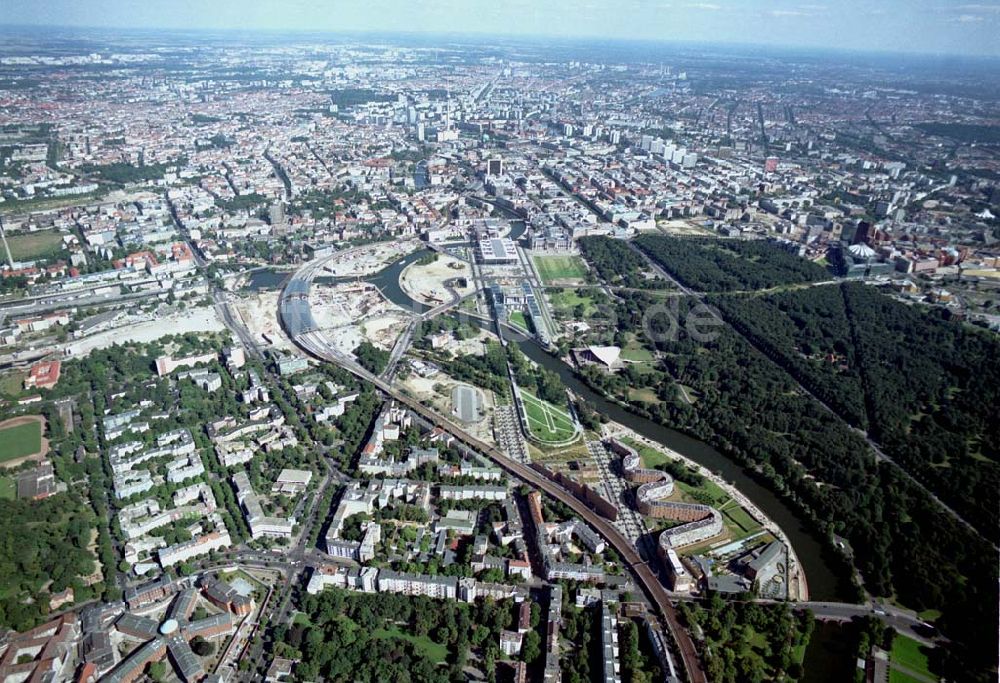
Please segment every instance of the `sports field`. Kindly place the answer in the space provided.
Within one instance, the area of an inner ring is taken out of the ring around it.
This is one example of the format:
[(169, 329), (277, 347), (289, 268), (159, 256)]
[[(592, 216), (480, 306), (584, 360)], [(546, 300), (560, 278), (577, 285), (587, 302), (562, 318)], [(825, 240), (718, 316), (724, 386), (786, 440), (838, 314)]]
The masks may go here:
[(533, 257), (535, 265), (544, 284), (549, 284), (557, 281), (572, 280), (580, 280), (586, 277), (586, 269), (580, 257), (571, 255), (537, 255)]
[(61, 250), (62, 236), (59, 232), (51, 230), (28, 233), (7, 234), (7, 239), (11, 252), (12, 257), (17, 261), (28, 261), (55, 255)]
[(41, 430), (41, 422), (32, 421), (13, 425), (0, 429), (0, 463), (40, 453), (42, 447)]
[(528, 427), (533, 437), (544, 443), (561, 443), (572, 439), (576, 433), (576, 426), (570, 415), (565, 411), (553, 405), (538, 398), (525, 390), (520, 390), (521, 396), (527, 417)]

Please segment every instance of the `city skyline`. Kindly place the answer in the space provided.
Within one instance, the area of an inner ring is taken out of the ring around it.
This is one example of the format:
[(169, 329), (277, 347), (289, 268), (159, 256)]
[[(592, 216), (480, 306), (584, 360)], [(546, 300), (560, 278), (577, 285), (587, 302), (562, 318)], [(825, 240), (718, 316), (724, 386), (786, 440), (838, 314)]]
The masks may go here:
[(561, 1), (541, 4), (518, 0), (501, 5), (476, 1), (434, 0), (418, 3), (384, 0), (366, 3), (338, 2), (318, 6), (314, 3), (223, 0), (209, 8), (190, 0), (169, 3), (157, 0), (137, 6), (123, 0), (49, 0), (40, 3), (12, 0), (4, 19), (4, 25), (62, 28), (102, 27), (120, 29), (363, 32), (449, 33), (542, 38), (601, 39), (687, 43), (692, 42), (794, 48), (993, 57), (1000, 56), (1000, 43), (995, 37), (1000, 16), (1000, 4), (920, 0), (912, 4), (891, 0), (829, 4), (790, 1), (700, 2), (630, 0), (624, 6), (593, 2), (571, 3)]
[(0, 26), (0, 568), (0, 680), (222, 683), (329, 681), (500, 682), (779, 681), (997, 681), (997, 564), (1000, 534), (1000, 117), (1000, 57), (992, 55), (993, 5), (784, 5), (716, 0), (698, 4), (504, 4), (382, 1), (277, 12), (274, 2), (177, 3), (82, 0), (3, 14), (36, 25)]

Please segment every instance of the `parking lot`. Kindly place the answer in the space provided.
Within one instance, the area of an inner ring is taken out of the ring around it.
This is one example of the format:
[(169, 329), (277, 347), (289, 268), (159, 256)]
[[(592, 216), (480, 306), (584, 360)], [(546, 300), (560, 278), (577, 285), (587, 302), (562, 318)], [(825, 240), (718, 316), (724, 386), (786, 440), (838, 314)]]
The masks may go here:
[(494, 430), (499, 449), (503, 451), (512, 459), (525, 464), (530, 463), (530, 458), (524, 438), (521, 431), (520, 420), (513, 405), (496, 406), (494, 414)]
[(588, 450), (599, 471), (610, 500), (615, 504), (619, 511), (619, 517), (614, 523), (616, 527), (634, 543), (648, 531), (642, 516), (635, 510), (628, 505), (626, 497), (627, 487), (623, 479), (612, 470), (612, 456), (607, 451), (602, 443), (598, 441), (587, 441)]

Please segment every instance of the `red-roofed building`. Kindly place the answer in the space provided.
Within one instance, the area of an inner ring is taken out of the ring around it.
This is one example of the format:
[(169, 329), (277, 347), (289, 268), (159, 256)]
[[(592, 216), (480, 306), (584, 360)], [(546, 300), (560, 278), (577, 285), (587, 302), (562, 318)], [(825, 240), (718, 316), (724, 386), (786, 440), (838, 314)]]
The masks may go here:
[(116, 260), (113, 264), (116, 270), (128, 268), (136, 270), (154, 267), (158, 265), (158, 261), (153, 253), (149, 251), (140, 251), (128, 255), (123, 259)]
[(33, 365), (24, 381), (24, 385), (25, 389), (35, 388), (48, 389), (55, 387), (59, 380), (61, 368), (61, 362), (57, 360), (51, 361), (42, 361)]
[(0, 273), (4, 278), (19, 277), (23, 277), (31, 279), (37, 276), (40, 272), (38, 268), (34, 267), (26, 267), (28, 268), (12, 269), (3, 269)]
[(525, 633), (530, 630), (531, 604), (529, 601), (524, 601), (519, 605), (518, 624), (518, 633)]
[(186, 243), (180, 242), (171, 245), (171, 256), (174, 261), (178, 262), (193, 261), (194, 257), (190, 248)]
[(0, 657), (0, 680), (32, 681), (71, 680), (73, 672), (72, 664), (80, 634), (77, 616), (71, 612), (21, 634), (12, 634), (5, 650)]
[(76, 679), (76, 683), (95, 683), (98, 679), (98, 670), (96, 665), (91, 662), (86, 662), (80, 669)]

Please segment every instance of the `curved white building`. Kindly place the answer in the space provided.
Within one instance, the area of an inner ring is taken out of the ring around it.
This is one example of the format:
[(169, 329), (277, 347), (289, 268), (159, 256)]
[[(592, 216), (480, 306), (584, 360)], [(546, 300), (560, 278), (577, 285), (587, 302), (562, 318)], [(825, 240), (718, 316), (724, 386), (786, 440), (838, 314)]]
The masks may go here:
[(723, 529), (722, 516), (719, 511), (707, 505), (668, 501), (662, 500), (673, 494), (675, 480), (668, 474), (658, 470), (643, 468), (638, 451), (615, 439), (606, 439), (605, 444), (609, 451), (621, 456), (624, 475), (628, 481), (641, 483), (635, 494), (637, 507), (640, 513), (651, 517), (678, 520), (685, 523), (662, 532), (658, 542), (661, 555), (665, 557), (667, 549), (681, 547), (698, 543), (721, 533)]

